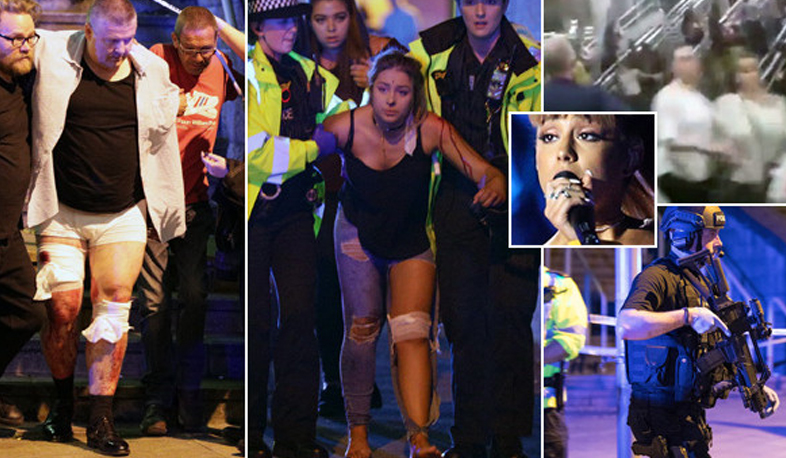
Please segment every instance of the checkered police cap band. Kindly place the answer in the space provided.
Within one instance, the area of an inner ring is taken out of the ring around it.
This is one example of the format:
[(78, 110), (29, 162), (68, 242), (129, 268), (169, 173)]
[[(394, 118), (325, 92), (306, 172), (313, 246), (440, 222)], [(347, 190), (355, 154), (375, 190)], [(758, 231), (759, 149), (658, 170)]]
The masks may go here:
[(269, 18), (281, 18), (305, 15), (310, 11), (310, 5), (306, 3), (301, 3), (297, 0), (250, 0), (249, 5), (249, 20), (257, 20)]

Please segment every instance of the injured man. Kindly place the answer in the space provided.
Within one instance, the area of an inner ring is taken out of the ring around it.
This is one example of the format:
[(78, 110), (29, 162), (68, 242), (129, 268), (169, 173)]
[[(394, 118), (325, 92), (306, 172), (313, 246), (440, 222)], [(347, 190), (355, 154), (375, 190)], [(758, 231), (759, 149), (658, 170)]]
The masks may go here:
[(79, 329), (77, 319), (82, 305), (85, 261), (89, 261), (92, 322), (82, 335), (87, 339), (85, 352), (89, 376), (90, 416), (87, 431), (87, 445), (105, 455), (129, 455), (129, 446), (114, 429), (112, 405), (127, 345), (132, 290), (142, 265), (149, 219), (162, 242), (185, 233), (184, 195), (181, 170), (175, 121), (179, 103), (178, 88), (170, 82), (167, 64), (135, 41), (137, 14), (129, 0), (97, 0), (90, 6), (84, 30), (52, 32), (42, 30), (34, 61), (38, 74), (33, 93), (33, 174), (26, 211), (26, 225), (35, 229), (38, 246), (37, 300), (47, 300), (47, 319), (41, 334), (43, 352), (54, 379), (56, 399), (43, 426), (47, 440), (65, 442), (73, 438), (71, 423), (74, 411), (74, 377)]

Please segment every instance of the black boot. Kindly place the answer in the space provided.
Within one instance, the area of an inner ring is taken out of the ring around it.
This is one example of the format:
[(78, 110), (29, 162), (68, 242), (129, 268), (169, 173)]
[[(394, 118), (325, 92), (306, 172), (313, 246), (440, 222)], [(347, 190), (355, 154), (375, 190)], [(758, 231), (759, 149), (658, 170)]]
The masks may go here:
[(43, 434), (46, 440), (56, 442), (70, 442), (73, 438), (73, 433), (71, 424), (73, 416), (73, 402), (68, 402), (57, 399), (53, 404), (46, 419), (43, 424)]

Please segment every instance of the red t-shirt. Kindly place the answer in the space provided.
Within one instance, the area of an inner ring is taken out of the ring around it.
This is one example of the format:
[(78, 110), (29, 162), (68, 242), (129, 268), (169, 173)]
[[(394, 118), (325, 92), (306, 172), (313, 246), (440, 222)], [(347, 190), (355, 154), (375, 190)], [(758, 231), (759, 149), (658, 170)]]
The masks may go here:
[[(177, 118), (177, 129), (183, 174), (186, 205), (208, 200), (204, 166), (201, 160), (201, 152), (213, 150), (216, 139), (221, 108), (224, 102), (235, 99), (238, 95), (231, 80), (216, 56), (212, 57), (209, 66), (198, 76), (189, 75), (181, 63), (177, 51), (172, 44), (157, 44), (149, 48), (152, 52), (161, 57), (169, 64), (171, 81), (184, 90), (187, 101), (185, 113)], [(231, 69), (231, 61), (226, 59)]]

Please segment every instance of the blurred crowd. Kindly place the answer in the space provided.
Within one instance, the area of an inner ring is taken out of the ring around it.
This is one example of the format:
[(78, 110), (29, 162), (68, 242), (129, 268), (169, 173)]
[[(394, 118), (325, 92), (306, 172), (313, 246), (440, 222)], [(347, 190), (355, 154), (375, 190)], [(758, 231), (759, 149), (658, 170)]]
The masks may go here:
[(592, 9), (573, 9), (575, 18), (556, 13), (547, 6), (544, 15), (547, 33), (544, 44), (546, 83), (544, 91), (544, 105), (546, 110), (655, 111), (659, 113), (659, 149), (660, 201), (687, 202), (781, 202), (784, 197), (782, 159), (786, 138), (786, 114), (783, 49), (786, 36), (782, 27), (786, 6), (782, 0), (648, 1), (644, 0), (620, 12), (609, 7), (605, 19), (593, 18)]

